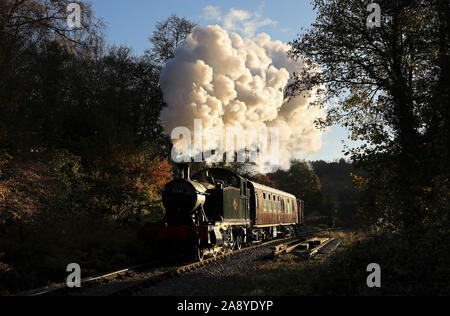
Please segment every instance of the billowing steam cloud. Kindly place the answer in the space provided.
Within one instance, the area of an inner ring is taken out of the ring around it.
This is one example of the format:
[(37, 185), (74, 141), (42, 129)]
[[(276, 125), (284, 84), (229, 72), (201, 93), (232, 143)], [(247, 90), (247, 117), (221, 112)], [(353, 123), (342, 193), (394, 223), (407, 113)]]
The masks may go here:
[[(279, 128), (279, 167), (285, 169), (289, 168), (291, 160), (302, 158), (306, 154), (320, 150), (322, 132), (315, 128), (314, 120), (323, 115), (323, 109), (308, 106), (315, 96), (311, 92), (285, 101), (283, 90), (288, 83), (291, 74), (298, 71), (303, 65), (288, 58), (286, 53), (291, 47), (279, 41), (274, 41), (266, 34), (261, 34), (252, 39), (243, 39), (237, 34), (228, 32), (217, 25), (205, 27), (196, 27), (188, 38), (184, 46), (178, 48), (175, 52), (175, 58), (168, 61), (164, 66), (160, 81), (167, 107), (162, 111), (160, 119), (169, 136), (174, 128), (184, 126), (194, 132), (194, 119), (202, 119), (203, 129), (210, 130), (224, 130), (228, 127), (240, 127), (244, 129)], [(213, 149), (217, 146), (217, 140), (212, 133), (206, 132), (202, 141), (204, 148)], [(269, 171), (273, 163), (270, 156), (262, 156), (256, 161), (261, 171)]]

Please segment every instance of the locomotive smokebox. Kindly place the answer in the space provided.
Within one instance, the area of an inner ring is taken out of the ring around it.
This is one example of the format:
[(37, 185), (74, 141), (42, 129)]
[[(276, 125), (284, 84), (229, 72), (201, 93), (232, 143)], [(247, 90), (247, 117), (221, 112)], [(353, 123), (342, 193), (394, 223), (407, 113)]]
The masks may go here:
[[(162, 193), (162, 198), (164, 206), (166, 210), (166, 216), (169, 224), (171, 225), (191, 222), (191, 214), (205, 204), (206, 199), (205, 195), (206, 187), (199, 183), (190, 180), (182, 179), (177, 179), (167, 184)], [(184, 176), (189, 175), (185, 173)]]

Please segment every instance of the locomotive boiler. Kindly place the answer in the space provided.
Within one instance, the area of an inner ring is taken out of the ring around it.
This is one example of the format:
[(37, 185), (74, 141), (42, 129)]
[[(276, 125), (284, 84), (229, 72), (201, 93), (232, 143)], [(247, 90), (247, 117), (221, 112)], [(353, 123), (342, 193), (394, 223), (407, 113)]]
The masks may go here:
[(191, 177), (189, 166), (185, 165), (182, 170), (182, 177), (168, 183), (163, 189), (162, 198), (166, 213), (164, 218), (164, 222), (159, 225), (152, 225), (141, 227), (138, 231), (139, 238), (148, 242), (167, 254), (183, 253), (201, 261), (207, 253), (213, 256), (235, 249), (240, 249), (243, 245), (259, 242), (279, 236), (286, 236), (294, 233), (298, 226), (303, 223), (303, 202), (299, 200), (293, 195), (249, 180), (230, 170), (219, 168), (211, 168), (203, 170)]

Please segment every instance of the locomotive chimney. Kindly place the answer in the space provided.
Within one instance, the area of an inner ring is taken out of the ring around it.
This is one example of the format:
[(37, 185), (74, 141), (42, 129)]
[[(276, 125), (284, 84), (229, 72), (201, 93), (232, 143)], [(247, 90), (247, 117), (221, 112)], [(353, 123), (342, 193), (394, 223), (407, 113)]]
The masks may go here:
[(186, 180), (190, 180), (190, 164), (186, 163), (187, 164), (181, 164), (180, 167), (181, 174), (181, 178)]

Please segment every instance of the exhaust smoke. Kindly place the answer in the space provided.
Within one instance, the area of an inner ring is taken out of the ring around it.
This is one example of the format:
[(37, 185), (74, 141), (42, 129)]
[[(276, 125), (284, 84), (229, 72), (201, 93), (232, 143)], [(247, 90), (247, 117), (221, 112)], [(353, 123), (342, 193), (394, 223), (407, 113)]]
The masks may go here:
[[(304, 158), (306, 154), (318, 151), (322, 145), (322, 132), (315, 127), (314, 120), (324, 116), (324, 110), (318, 107), (308, 105), (317, 97), (314, 91), (286, 99), (283, 94), (293, 72), (299, 73), (304, 63), (289, 59), (287, 55), (290, 46), (279, 41), (272, 41), (268, 35), (263, 33), (252, 39), (244, 39), (238, 34), (229, 32), (217, 26), (196, 27), (183, 45), (175, 50), (175, 57), (167, 62), (162, 71), (160, 81), (165, 101), (168, 105), (161, 113), (160, 120), (169, 136), (175, 128), (185, 127), (190, 130), (192, 137), (189, 141), (196, 142), (195, 147), (208, 151), (223, 148), (227, 141), (225, 132), (227, 128), (258, 131), (277, 128), (279, 132), (278, 143), (279, 161), (275, 162), (270, 152), (266, 150), (259, 151), (256, 163), (260, 172), (268, 172), (278, 168), (288, 169), (292, 160)], [(250, 139), (243, 141), (235, 141), (235, 152), (247, 151), (253, 146), (259, 146), (261, 139), (255, 142)], [(199, 136), (194, 134), (194, 123), (201, 119), (203, 134)], [(175, 150), (183, 151), (182, 147), (186, 140), (174, 140)], [(269, 139), (266, 148), (271, 148), (270, 135), (258, 135), (264, 139)], [(199, 154), (193, 152), (192, 157)]]

